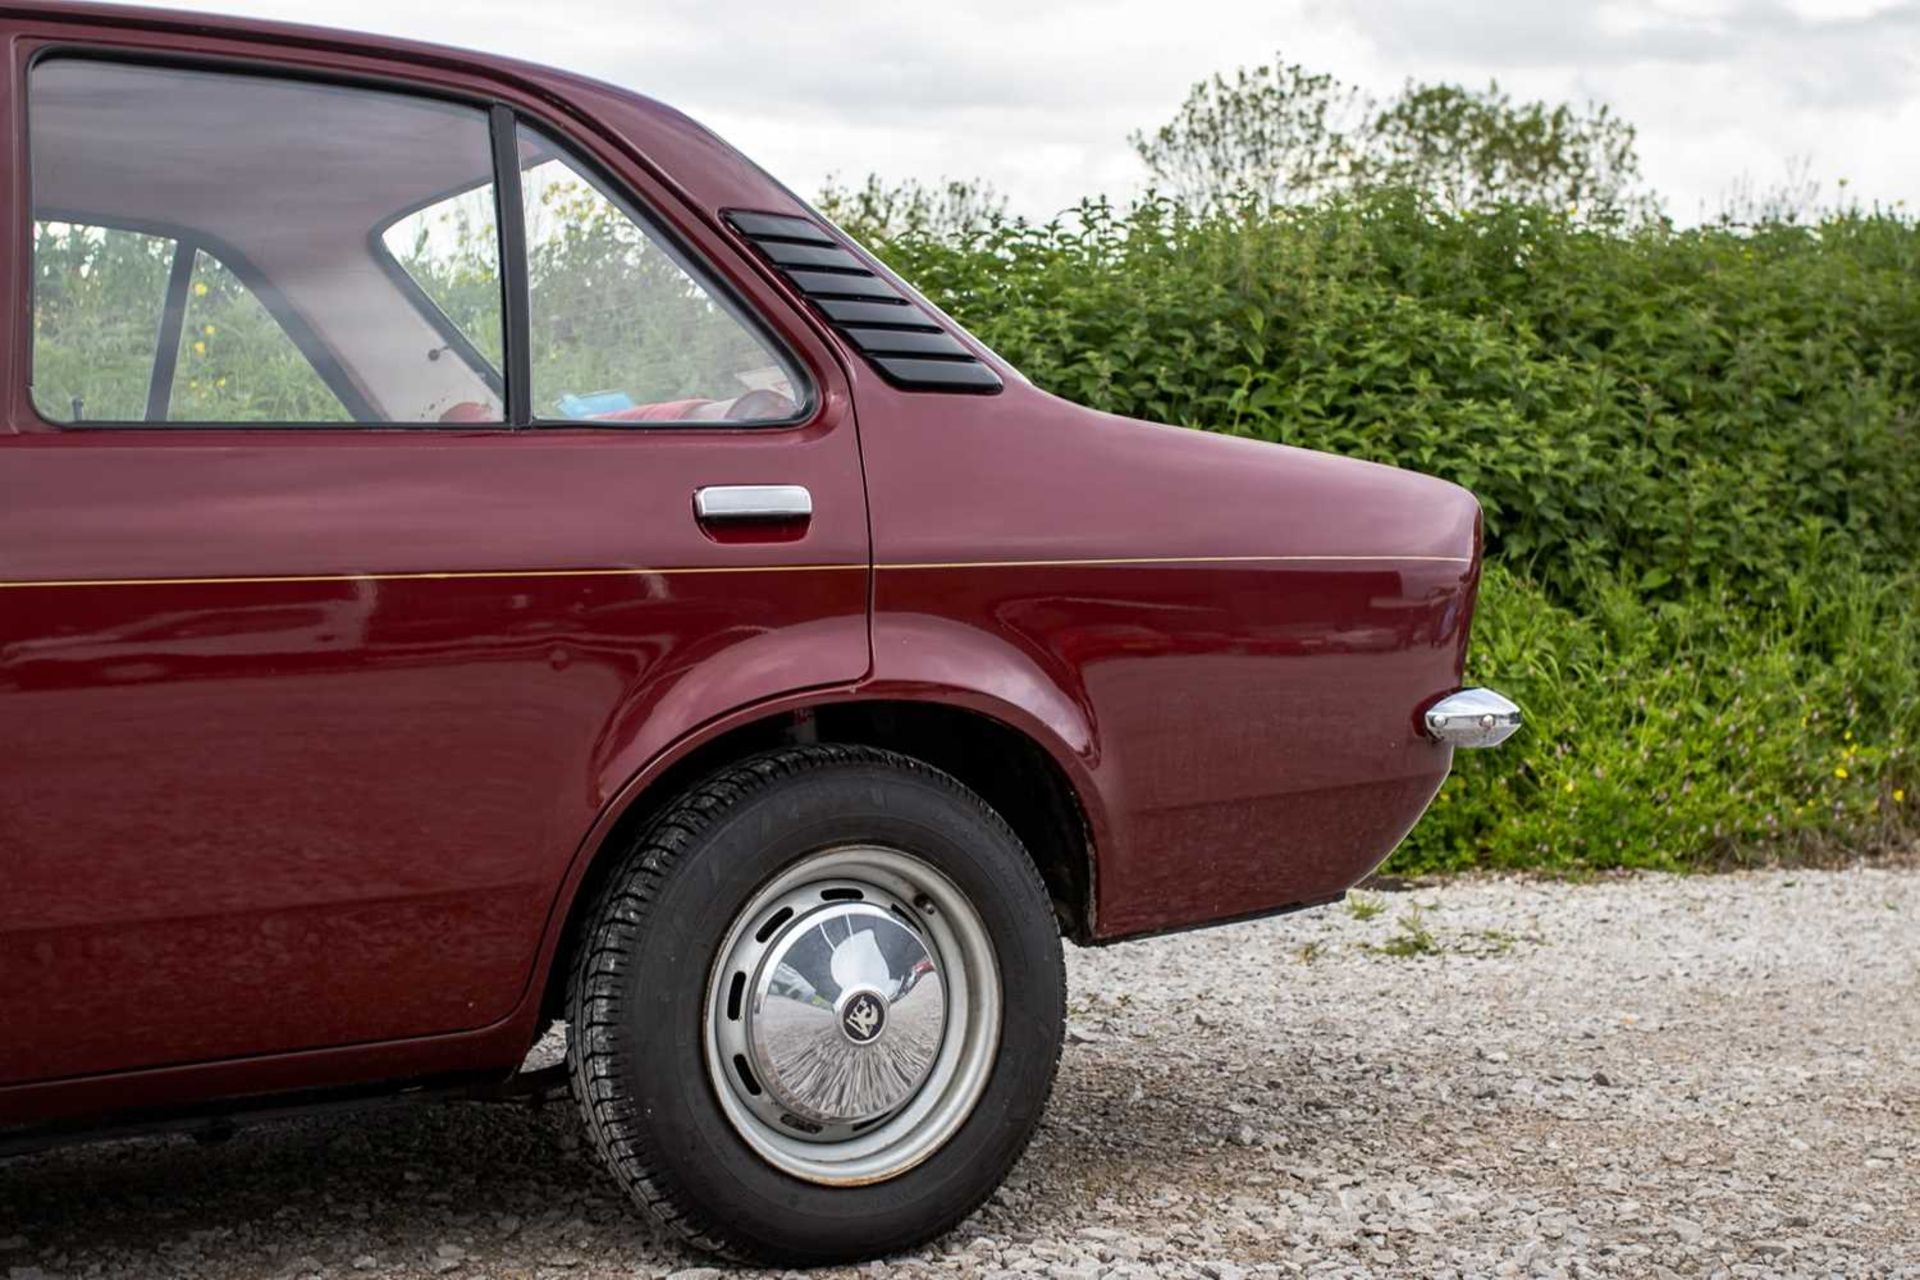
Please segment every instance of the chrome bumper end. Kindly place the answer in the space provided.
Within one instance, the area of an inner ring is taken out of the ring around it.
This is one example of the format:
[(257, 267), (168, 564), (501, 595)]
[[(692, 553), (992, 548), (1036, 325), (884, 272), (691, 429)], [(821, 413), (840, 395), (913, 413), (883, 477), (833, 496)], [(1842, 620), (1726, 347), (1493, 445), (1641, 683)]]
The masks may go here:
[(1423, 722), (1426, 733), (1436, 741), (1455, 747), (1477, 748), (1497, 746), (1508, 738), (1522, 725), (1522, 713), (1518, 706), (1500, 694), (1484, 688), (1468, 688), (1444, 697), (1424, 711)]

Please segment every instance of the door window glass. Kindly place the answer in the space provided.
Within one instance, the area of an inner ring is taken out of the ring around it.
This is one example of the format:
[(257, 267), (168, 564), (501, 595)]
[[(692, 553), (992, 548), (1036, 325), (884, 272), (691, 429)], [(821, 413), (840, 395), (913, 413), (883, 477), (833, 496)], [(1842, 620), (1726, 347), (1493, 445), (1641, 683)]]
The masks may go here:
[(799, 377), (698, 272), (555, 143), (530, 130), (522, 133), (534, 143), (534, 161), (522, 174), (528, 256), (532, 412), (536, 418), (604, 422), (776, 422), (795, 418), (805, 397)]
[[(399, 93), (288, 79), (60, 56), (35, 63), (28, 88), (32, 198), (36, 223), (33, 387), (40, 412), (60, 422), (289, 424), (352, 419), (370, 423), (500, 423), (498, 278), (478, 215), (493, 177), (490, 121), (483, 110)], [(403, 234), (407, 270), (395, 270), (388, 232)], [(176, 247), (188, 246), (192, 281), (172, 269)], [(168, 323), (181, 326), (178, 344), (163, 340)]]
[(394, 262), (493, 370), (502, 369), (503, 320), (495, 189), (491, 181), (477, 188), (446, 197), (401, 218), (385, 230), (381, 240)]
[(170, 238), (68, 222), (37, 221), (34, 226), (33, 351), (32, 397), (39, 413), (51, 421), (136, 421), (144, 419), (176, 244)]
[(205, 251), (197, 251), (189, 283), (167, 419), (176, 422), (350, 422), (352, 418), (260, 300), (226, 267)]

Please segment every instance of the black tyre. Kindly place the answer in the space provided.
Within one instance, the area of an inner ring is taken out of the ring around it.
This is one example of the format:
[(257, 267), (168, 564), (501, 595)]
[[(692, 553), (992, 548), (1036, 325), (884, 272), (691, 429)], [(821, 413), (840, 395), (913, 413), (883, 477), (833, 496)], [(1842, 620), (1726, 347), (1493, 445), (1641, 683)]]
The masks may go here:
[(1060, 942), (1044, 885), (1018, 839), (990, 807), (946, 774), (899, 755), (860, 746), (800, 746), (751, 758), (695, 787), (668, 807), (623, 858), (587, 917), (568, 991), (569, 1057), (575, 1093), (598, 1151), (633, 1198), (696, 1245), (741, 1260), (809, 1264), (856, 1260), (911, 1248), (955, 1226), (994, 1190), (1030, 1141), (1050, 1091), (1063, 1036), (1064, 980)]

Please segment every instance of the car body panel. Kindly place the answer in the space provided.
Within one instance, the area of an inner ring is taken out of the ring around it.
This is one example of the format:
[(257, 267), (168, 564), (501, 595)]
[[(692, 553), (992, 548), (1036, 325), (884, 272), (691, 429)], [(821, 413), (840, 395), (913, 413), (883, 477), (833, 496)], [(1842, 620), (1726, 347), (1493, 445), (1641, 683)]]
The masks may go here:
[(1449, 769), (1451, 752), (1421, 735), (1415, 709), (1458, 684), (1477, 573), (1478, 507), (1462, 489), (1427, 477), (1341, 458), (1091, 414), (1020, 383), (993, 414), (942, 404), (937, 411), (865, 383), (859, 387), (876, 556), (875, 677), (891, 676), (905, 646), (888, 643), (891, 619), (941, 617), (1000, 638), (1069, 700), (1088, 730), (1079, 763), (1103, 801), (1109, 832), (1099, 851), (1094, 935), (1102, 940), (1279, 908), (1335, 895), (1377, 864), (1415, 822)]
[[(805, 320), (778, 306), (761, 275), (603, 133), (570, 132), (732, 285), (813, 373), (818, 408), (803, 428), (720, 431), (51, 430), (38, 420), (16, 375), (0, 440), (0, 680), (0, 750), (11, 800), (0, 811), (8, 893), (0, 901), (0, 1082), (16, 1083), (429, 1036), (502, 1024), (526, 1001), (557, 894), (587, 828), (641, 765), (687, 728), (776, 693), (857, 679), (866, 672), (869, 550), (852, 409), (836, 356)], [(38, 47), (209, 52), (251, 63), (262, 57), (455, 91), (518, 95), (531, 110), (554, 100), (516, 75), (320, 49), (209, 39), (199, 18), (178, 31), (126, 23), (124, 12), (47, 9), (12, 19), (14, 81)], [(720, 540), (693, 520), (694, 488), (774, 478), (811, 487), (817, 512), (801, 536)], [(11, 311), (13, 368), (24, 374), (26, 335)], [(17, 226), (25, 195), (14, 186), (7, 210)]]
[[(24, 275), (19, 73), (36, 49), (54, 45), (225, 59), (503, 101), (602, 164), (797, 355), (821, 393), (803, 427), (728, 431), (57, 431), (36, 418), (26, 391), (30, 329), (17, 305), (0, 320), (9, 377), (0, 453), (0, 868), (11, 891), (0, 903), (0, 1124), (512, 1067), (541, 1028), (542, 996), (592, 859), (657, 779), (743, 725), (847, 700), (927, 701), (989, 717), (1036, 742), (1073, 787), (1094, 862), (1085, 936), (1103, 942), (1325, 900), (1373, 868), (1412, 824), (1446, 775), (1451, 752), (1420, 734), (1420, 710), (1459, 685), (1478, 571), (1478, 507), (1457, 487), (1382, 466), (1101, 415), (1051, 397), (957, 330), (1006, 385), (990, 397), (891, 388), (722, 218), (728, 210), (816, 216), (769, 176), (682, 114), (610, 86), (506, 59), (305, 28), (83, 5), (0, 6), (12, 50), (0, 124), (17, 141), (0, 181), (9, 249), (0, 255), (0, 293), (16, 298)], [(691, 492), (702, 484), (807, 484), (817, 513), (802, 538), (718, 539), (692, 521)], [(92, 985), (61, 985), (88, 964)]]
[[(508, 1015), (526, 987), (550, 903), (583, 831), (656, 743), (646, 735), (796, 688), (858, 679), (866, 671), (867, 535), (852, 428), (844, 422), (797, 431), (616, 436), (320, 432), (203, 443), (145, 432), (19, 436), (0, 444), (0, 565), (8, 585), (0, 618), (0, 744), (10, 799), (0, 812), (9, 891), (0, 901), (1, 1082), (480, 1027)], [(702, 532), (690, 507), (695, 487), (774, 473), (808, 485), (817, 497), (816, 519), (800, 540), (720, 544)]]

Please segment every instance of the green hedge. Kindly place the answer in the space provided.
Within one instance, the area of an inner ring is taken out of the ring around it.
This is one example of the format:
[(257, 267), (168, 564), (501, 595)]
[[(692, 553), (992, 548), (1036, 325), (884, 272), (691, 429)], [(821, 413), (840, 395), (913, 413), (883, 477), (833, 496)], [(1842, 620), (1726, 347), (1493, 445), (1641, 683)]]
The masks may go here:
[(1572, 609), (1496, 563), (1485, 575), (1470, 664), (1470, 678), (1507, 692), (1525, 707), (1530, 726), (1498, 751), (1462, 753), (1435, 806), (1392, 860), (1391, 869), (1412, 872), (1487, 866), (1568, 870), (1623, 866), (1675, 869), (1832, 848), (1839, 841), (1872, 848), (1900, 835), (1916, 814), (1914, 745), (1920, 741), (1920, 613), (1914, 608), (1916, 582), (1870, 574), (1842, 561), (1787, 580), (1766, 609), (1730, 592), (1702, 589), (1683, 601), (1653, 600), (1624, 582), (1600, 589), (1586, 609)]
[(1443, 214), (1409, 194), (1194, 219), (1151, 200), (1124, 212), (1096, 202), (1049, 226), (997, 219), (961, 231), (882, 238), (876, 247), (901, 271), (1045, 388), (1105, 410), (1398, 463), (1472, 487), (1486, 507), (1491, 565), (1476, 634), (1472, 677), (1517, 694), (1532, 726), (1503, 751), (1463, 757), (1435, 810), (1395, 859), (1395, 868), (1685, 866), (1897, 834), (1916, 814), (1914, 744), (1920, 737), (1920, 583), (1912, 576), (1920, 525), (1920, 227), (1895, 216), (1840, 216), (1813, 226), (1746, 229), (1597, 228), (1537, 207)]

